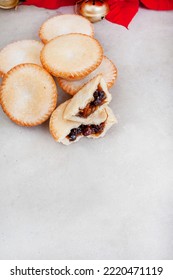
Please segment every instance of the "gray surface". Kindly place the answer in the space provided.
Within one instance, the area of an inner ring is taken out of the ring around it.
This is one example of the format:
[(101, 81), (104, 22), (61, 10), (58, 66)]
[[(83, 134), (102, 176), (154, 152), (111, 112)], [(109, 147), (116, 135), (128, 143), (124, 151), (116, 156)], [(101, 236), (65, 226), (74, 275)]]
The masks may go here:
[[(145, 10), (140, 10), (130, 26), (129, 31), (122, 27), (105, 21), (95, 24), (96, 36), (104, 46), (105, 54), (115, 62), (119, 70), (119, 75), (117, 83), (112, 89), (113, 100), (111, 104), (119, 122), (107, 135), (104, 139), (96, 141), (86, 139), (68, 147), (58, 144), (53, 140), (48, 131), (48, 123), (35, 128), (23, 128), (13, 124), (0, 109), (0, 259), (15, 259), (145, 259), (169, 259), (173, 258), (173, 155), (173, 98), (172, 94), (173, 82), (173, 12), (157, 12)], [(16, 11), (0, 11), (0, 48), (15, 40), (27, 38), (36, 38), (39, 25), (47, 18), (57, 12), (31, 7), (21, 7)], [(72, 12), (72, 8), (63, 8), (60, 12)], [(69, 97), (61, 93), (61, 101)]]

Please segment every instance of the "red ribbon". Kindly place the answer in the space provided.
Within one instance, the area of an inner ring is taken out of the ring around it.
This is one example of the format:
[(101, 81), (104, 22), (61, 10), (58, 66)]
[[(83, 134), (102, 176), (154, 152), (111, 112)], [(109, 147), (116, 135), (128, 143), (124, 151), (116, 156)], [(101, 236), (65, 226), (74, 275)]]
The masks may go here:
[[(144, 5), (143, 6), (149, 9), (158, 10), (173, 10), (173, 0), (108, 0), (109, 5), (110, 7), (110, 11), (106, 17), (106, 19), (114, 23), (115, 23), (128, 27), (128, 26), (132, 19), (134, 17), (138, 10), (140, 2)], [(34, 5), (38, 7), (43, 7), (49, 9), (56, 9), (62, 6), (76, 5), (77, 0), (27, 0), (22, 4), (27, 5)]]

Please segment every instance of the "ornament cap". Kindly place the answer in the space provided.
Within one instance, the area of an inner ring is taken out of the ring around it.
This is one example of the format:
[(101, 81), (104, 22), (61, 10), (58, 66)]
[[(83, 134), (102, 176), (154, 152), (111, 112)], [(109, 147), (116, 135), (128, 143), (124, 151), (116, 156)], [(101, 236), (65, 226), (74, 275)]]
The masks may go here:
[(77, 9), (78, 13), (85, 17), (89, 20), (94, 23), (95, 22), (99, 21), (105, 18), (109, 11), (109, 6), (107, 1), (101, 0), (85, 0), (77, 2)]
[(19, 4), (19, 0), (0, 0), (0, 8), (5, 9), (10, 9), (15, 7)]

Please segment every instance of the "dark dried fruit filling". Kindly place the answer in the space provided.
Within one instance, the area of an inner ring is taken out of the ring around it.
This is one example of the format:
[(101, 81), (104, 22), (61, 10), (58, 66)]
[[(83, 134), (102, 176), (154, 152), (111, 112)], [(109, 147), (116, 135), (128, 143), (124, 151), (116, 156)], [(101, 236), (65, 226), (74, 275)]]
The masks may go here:
[(97, 89), (94, 93), (93, 95), (94, 99), (94, 100), (87, 104), (85, 108), (84, 109), (80, 109), (77, 115), (77, 116), (81, 117), (86, 118), (90, 115), (97, 110), (98, 107), (105, 103), (106, 95), (104, 91)]
[(69, 140), (70, 141), (75, 141), (78, 136), (82, 136), (97, 135), (97, 136), (103, 132), (105, 126), (105, 122), (100, 123), (102, 124), (96, 125), (81, 125), (77, 128), (75, 128), (71, 129), (70, 133), (67, 136), (67, 137)]

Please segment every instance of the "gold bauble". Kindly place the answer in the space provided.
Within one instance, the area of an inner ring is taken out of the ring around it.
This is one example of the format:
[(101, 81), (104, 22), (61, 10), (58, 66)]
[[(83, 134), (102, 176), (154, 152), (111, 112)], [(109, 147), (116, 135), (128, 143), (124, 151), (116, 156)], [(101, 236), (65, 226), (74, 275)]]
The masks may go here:
[(100, 0), (85, 0), (77, 2), (78, 6), (78, 13), (80, 14), (89, 20), (94, 23), (95, 22), (99, 21), (105, 18), (109, 11), (109, 6), (107, 2), (108, 1)]
[(19, 1), (20, 0), (0, 0), (0, 8), (6, 9), (10, 9), (16, 7), (18, 5)]

